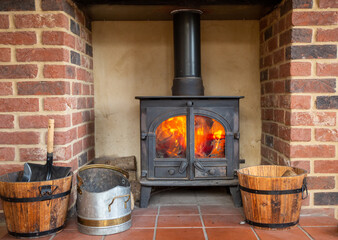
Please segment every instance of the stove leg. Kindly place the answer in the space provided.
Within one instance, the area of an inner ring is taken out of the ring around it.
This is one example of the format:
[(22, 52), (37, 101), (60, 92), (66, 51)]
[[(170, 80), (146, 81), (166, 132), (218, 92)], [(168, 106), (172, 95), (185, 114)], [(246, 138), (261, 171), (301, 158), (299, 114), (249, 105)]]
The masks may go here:
[(230, 192), (232, 196), (233, 201), (235, 206), (236, 207), (238, 208), (242, 206), (242, 202), (240, 190), (238, 186), (232, 186), (234, 187), (229, 187)]
[(150, 197), (151, 191), (152, 188), (148, 186), (141, 186), (141, 190), (140, 203), (140, 208), (147, 208), (148, 206), (149, 201)]

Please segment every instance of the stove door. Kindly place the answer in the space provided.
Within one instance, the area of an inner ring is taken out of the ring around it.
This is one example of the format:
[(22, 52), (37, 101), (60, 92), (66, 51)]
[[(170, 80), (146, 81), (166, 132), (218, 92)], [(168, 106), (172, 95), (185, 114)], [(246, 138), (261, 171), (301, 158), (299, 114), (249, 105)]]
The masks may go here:
[(153, 171), (150, 172), (150, 177), (157, 179), (185, 180), (202, 179), (220, 179), (233, 178), (232, 174), (229, 174), (228, 164), (233, 157), (233, 136), (232, 132), (228, 131), (229, 127), (225, 128), (224, 119), (218, 120), (214, 117), (203, 115), (203, 110), (190, 111), (185, 115), (180, 115), (168, 118), (162, 121), (157, 127), (154, 132), (155, 134), (149, 140), (149, 147), (154, 148), (150, 153), (151, 164)]
[(170, 117), (159, 124), (155, 132), (155, 150), (153, 155), (154, 163), (154, 177), (162, 179), (164, 178), (173, 179), (188, 179), (188, 166), (187, 135), (187, 115), (180, 115), (178, 116)]

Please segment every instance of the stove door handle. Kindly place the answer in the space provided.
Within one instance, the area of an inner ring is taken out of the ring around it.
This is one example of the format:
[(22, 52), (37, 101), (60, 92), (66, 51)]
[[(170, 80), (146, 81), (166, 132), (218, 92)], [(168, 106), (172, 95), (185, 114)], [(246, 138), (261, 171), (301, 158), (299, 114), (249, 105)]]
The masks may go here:
[(183, 161), (180, 165), (179, 172), (181, 174), (185, 172), (188, 165), (188, 162), (187, 161)]
[(204, 166), (203, 166), (201, 162), (197, 161), (194, 161), (194, 164), (195, 168), (202, 172), (206, 172), (206, 170)]

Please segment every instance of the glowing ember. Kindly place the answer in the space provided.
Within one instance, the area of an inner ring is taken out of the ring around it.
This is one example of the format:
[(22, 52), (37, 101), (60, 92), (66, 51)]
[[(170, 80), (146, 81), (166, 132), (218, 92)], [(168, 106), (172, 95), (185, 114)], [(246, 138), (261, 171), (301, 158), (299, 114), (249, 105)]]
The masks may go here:
[[(202, 116), (195, 116), (195, 158), (225, 158), (225, 131), (223, 126), (216, 120)], [(157, 158), (186, 158), (186, 146), (187, 142), (186, 137), (186, 116), (178, 116), (166, 120), (160, 124), (156, 130), (156, 152)]]

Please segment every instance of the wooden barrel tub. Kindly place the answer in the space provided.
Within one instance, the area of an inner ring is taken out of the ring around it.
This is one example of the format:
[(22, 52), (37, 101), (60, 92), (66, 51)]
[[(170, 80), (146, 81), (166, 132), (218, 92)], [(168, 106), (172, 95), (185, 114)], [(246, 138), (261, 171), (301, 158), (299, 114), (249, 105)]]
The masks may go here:
[[(282, 229), (289, 228), (295, 225), (299, 222), (299, 218), (302, 200), (307, 197), (306, 177), (307, 172), (303, 169), (284, 166), (266, 165), (262, 165), (260, 166), (256, 166), (244, 168), (237, 171), (243, 204), (243, 208), (247, 223), (259, 228), (268, 229)], [(289, 173), (290, 171), (294, 173), (293, 175), (283, 173)]]
[(65, 224), (72, 182), (72, 173), (63, 178), (48, 181), (28, 182), (17, 182), (17, 180), (22, 175), (22, 171), (7, 174), (0, 177), (0, 197), (2, 201), (3, 207), (8, 233), (15, 237), (37, 237), (44, 236), (58, 232), (62, 230)]

